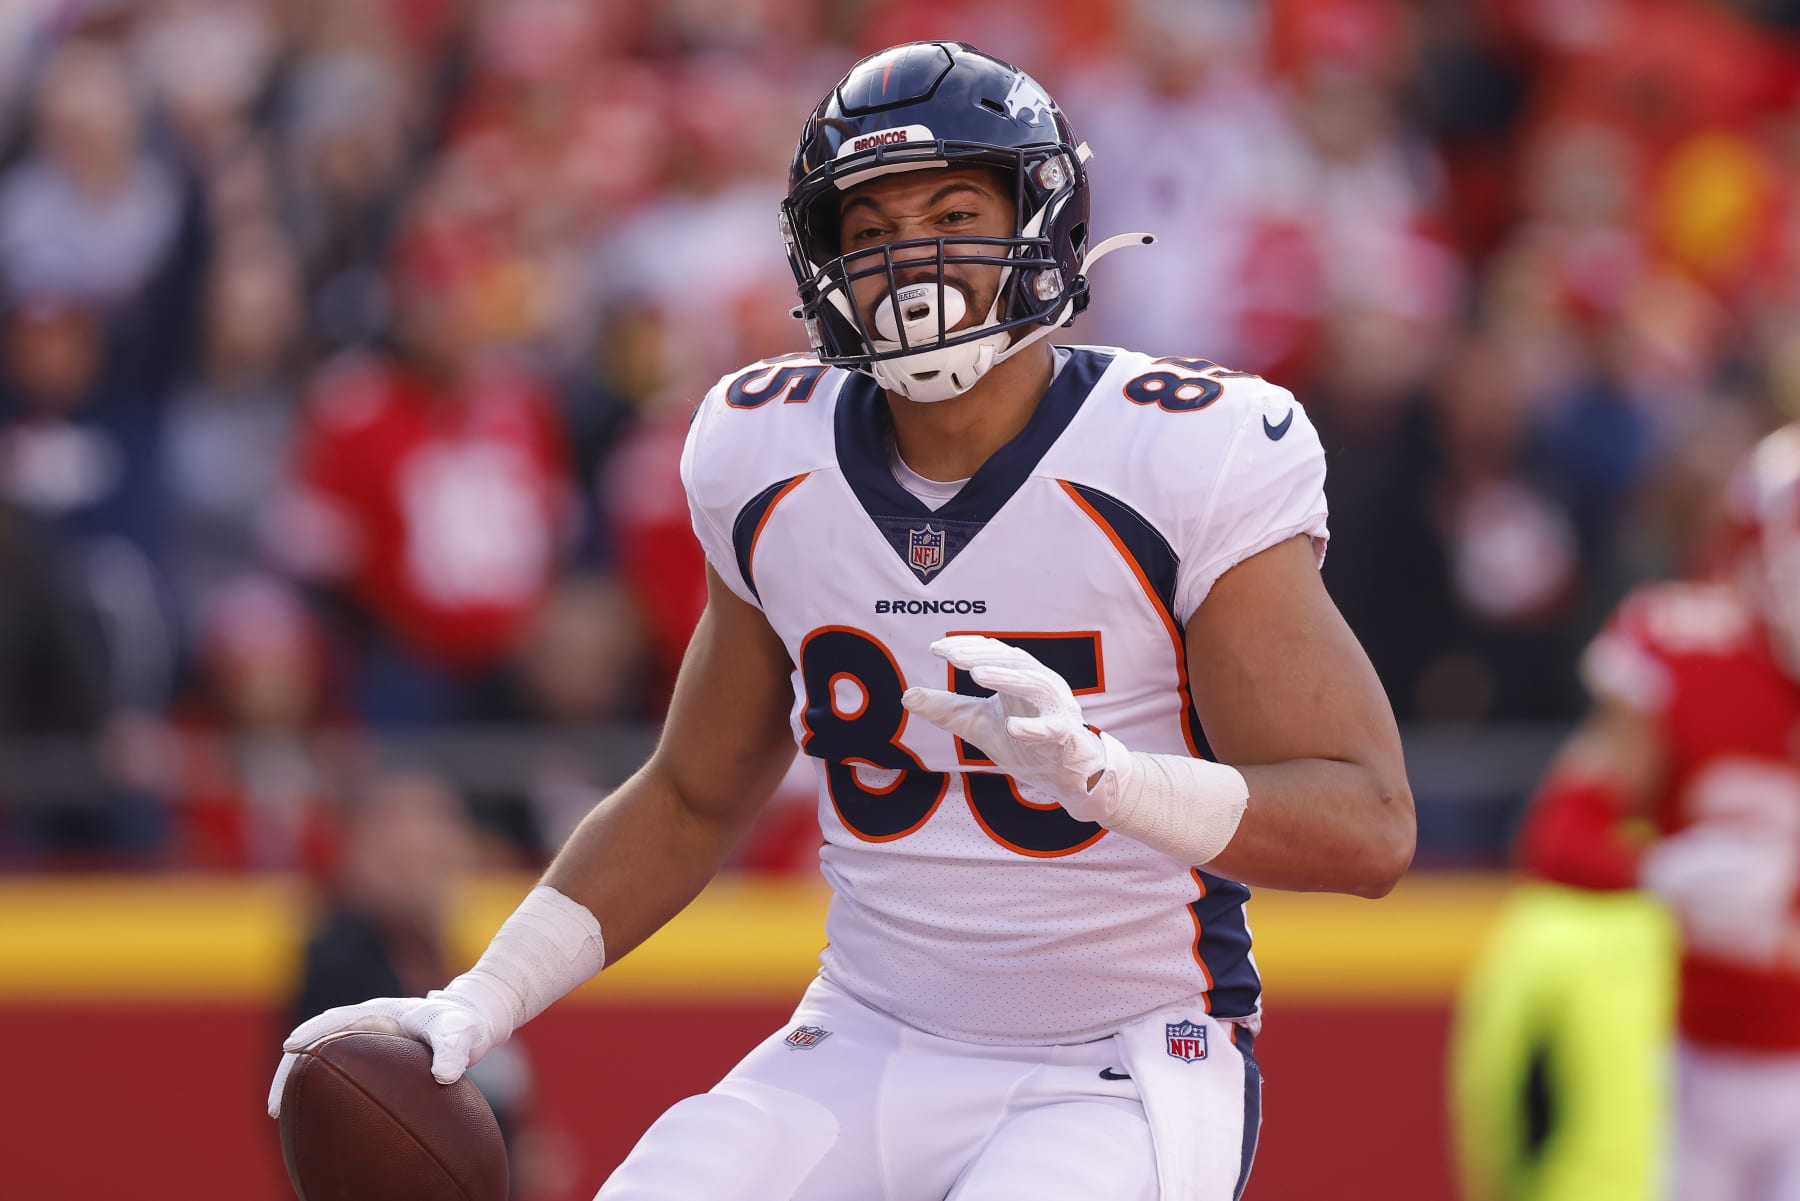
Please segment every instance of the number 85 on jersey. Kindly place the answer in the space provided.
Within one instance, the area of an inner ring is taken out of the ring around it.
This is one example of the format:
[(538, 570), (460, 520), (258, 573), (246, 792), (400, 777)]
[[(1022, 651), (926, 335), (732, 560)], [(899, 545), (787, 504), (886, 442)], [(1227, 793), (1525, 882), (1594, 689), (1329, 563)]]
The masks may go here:
[[(910, 836), (928, 823), (949, 791), (950, 773), (930, 770), (901, 740), (909, 715), (900, 701), (907, 684), (891, 651), (872, 634), (847, 626), (827, 626), (813, 631), (802, 640), (798, 662), (804, 688), (802, 752), (823, 761), (831, 801), (846, 830), (864, 841), (887, 842)], [(980, 749), (957, 738), (956, 753), (971, 809), (979, 825), (997, 844), (1022, 855), (1047, 858), (1068, 855), (1092, 845), (1107, 833), (1099, 824), (1077, 820), (1059, 806), (1028, 802)], [(1019, 647), (1062, 676), (1076, 695), (1099, 693), (1104, 687), (1100, 632), (1023, 633), (959, 630), (945, 633), (981, 633)], [(961, 670), (950, 667), (950, 690), (973, 697), (991, 695)]]

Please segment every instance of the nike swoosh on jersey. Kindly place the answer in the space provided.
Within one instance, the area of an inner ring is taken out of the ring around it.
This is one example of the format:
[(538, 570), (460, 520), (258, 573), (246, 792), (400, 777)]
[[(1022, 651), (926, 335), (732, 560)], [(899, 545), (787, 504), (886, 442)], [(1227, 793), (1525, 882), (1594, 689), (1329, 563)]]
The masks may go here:
[(1130, 1080), (1132, 1077), (1128, 1074), (1115, 1072), (1110, 1067), (1101, 1069), (1099, 1073), (1099, 1077), (1104, 1080), (1113, 1081), (1119, 1081)]
[(1272, 440), (1278, 441), (1285, 436), (1292, 424), (1295, 411), (1290, 407), (1284, 419), (1277, 425), (1272, 425), (1264, 415), (1263, 420), (1263, 426), (1268, 437)]

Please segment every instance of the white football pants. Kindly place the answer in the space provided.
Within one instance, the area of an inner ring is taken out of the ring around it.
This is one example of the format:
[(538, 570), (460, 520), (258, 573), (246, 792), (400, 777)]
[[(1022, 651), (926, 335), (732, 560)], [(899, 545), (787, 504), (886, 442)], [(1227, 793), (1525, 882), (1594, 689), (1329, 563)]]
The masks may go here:
[[(598, 1194), (597, 1201), (1235, 1201), (1246, 1181), (1260, 1123), (1260, 1075), (1247, 1049), (1233, 1044), (1233, 1029), (1187, 1007), (1136, 1022), (1144, 1037), (1120, 1035), (1072, 1046), (1008, 1047), (967, 1044), (927, 1034), (869, 1008), (821, 977), (808, 988), (789, 1025), (762, 1042), (709, 1093), (681, 1101), (656, 1121)], [(1156, 1119), (1149, 1117), (1139, 1080), (1148, 1080)], [(1181, 1191), (1164, 1194), (1158, 1172)]]
[(1673, 1201), (1800, 1201), (1800, 1053), (1733, 1053), (1702, 1048), (1683, 1042), (1678, 1048)]

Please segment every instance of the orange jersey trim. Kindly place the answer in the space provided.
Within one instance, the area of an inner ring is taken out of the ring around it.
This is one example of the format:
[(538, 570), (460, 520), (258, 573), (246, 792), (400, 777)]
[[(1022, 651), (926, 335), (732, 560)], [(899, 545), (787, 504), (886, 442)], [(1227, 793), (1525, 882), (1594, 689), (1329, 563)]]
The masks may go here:
[(1058, 485), (1106, 537), (1132, 572), (1146, 598), (1162, 622), (1174, 649), (1177, 672), (1177, 687), (1183, 736), (1191, 755), (1197, 758), (1203, 757), (1191, 721), (1192, 705), (1185, 645), (1180, 629), (1139, 564), (1108, 523), (1079, 493), (1068, 481), (1058, 480)]
[(760, 519), (752, 535), (750, 546), (746, 559), (752, 579), (744, 581), (754, 590), (754, 558), (757, 546), (764, 531), (777, 506), (812, 473), (808, 472), (796, 476), (772, 498)]

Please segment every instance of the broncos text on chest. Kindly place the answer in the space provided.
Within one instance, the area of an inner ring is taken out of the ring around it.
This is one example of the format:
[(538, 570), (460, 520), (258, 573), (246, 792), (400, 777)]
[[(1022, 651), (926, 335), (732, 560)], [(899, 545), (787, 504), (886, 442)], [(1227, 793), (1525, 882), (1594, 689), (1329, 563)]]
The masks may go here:
[(893, 600), (881, 599), (874, 602), (874, 613), (879, 614), (907, 614), (911, 615), (930, 614), (986, 614), (988, 603), (984, 600), (953, 599), (935, 600), (897, 599)]

